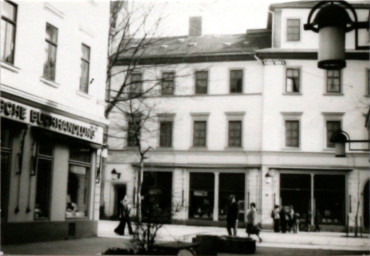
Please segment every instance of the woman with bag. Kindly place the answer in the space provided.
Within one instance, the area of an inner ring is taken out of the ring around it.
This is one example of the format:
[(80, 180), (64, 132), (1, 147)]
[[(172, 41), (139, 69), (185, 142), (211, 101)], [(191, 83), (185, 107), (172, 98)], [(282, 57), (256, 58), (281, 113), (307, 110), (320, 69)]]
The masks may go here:
[(259, 236), (260, 230), (260, 229), (257, 224), (257, 214), (255, 202), (250, 204), (250, 209), (247, 215), (247, 229), (246, 231), (248, 235), (249, 238), (251, 234), (255, 234), (259, 239), (260, 244), (262, 242), (262, 238)]

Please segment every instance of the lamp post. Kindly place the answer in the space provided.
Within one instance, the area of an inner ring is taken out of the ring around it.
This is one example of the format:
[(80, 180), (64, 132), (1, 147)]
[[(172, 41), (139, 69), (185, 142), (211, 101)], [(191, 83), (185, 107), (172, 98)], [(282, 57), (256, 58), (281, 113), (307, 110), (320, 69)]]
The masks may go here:
[(335, 143), (335, 157), (346, 157), (346, 151), (345, 144), (349, 142), (349, 150), (352, 151), (370, 151), (370, 149), (369, 148), (365, 149), (355, 149), (351, 148), (351, 143), (370, 143), (370, 140), (351, 140), (349, 134), (344, 131), (340, 130), (332, 134), (330, 141), (330, 142)]
[[(370, 46), (358, 46), (358, 29), (369, 29), (369, 21), (359, 22), (356, 12), (352, 5), (351, 5), (345, 1), (338, 0), (336, 1), (322, 1), (316, 4), (311, 10), (308, 17), (307, 24), (304, 25), (304, 30), (311, 30), (319, 34), (318, 65), (319, 68), (328, 70), (337, 69), (342, 69), (346, 67), (345, 54), (345, 33), (355, 30), (355, 50), (369, 50)], [(350, 16), (354, 18), (352, 20)]]

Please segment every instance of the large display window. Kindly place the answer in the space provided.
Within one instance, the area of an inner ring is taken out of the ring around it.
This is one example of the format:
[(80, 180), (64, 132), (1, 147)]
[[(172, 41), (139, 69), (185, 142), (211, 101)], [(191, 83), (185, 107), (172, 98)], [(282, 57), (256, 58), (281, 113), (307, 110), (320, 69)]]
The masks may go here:
[(66, 211), (66, 218), (87, 218), (89, 215), (89, 196), (91, 176), (91, 156), (92, 152), (90, 148), (82, 146), (74, 145), (70, 150), (70, 160), (68, 178), (67, 190)]
[(239, 221), (244, 221), (244, 209), (245, 187), (245, 173), (220, 173), (219, 176), (219, 220), (225, 220), (226, 218), (228, 202), (230, 195), (235, 195), (237, 201), (239, 205)]
[(213, 220), (214, 195), (214, 173), (190, 173), (190, 195), (189, 214), (189, 218), (198, 219)]
[(9, 192), (10, 167), (11, 163), (10, 158), (11, 160), (12, 144), (12, 135), (11, 130), (2, 120), (1, 125), (1, 162), (1, 210), (0, 212), (2, 221), (6, 219), (8, 210)]

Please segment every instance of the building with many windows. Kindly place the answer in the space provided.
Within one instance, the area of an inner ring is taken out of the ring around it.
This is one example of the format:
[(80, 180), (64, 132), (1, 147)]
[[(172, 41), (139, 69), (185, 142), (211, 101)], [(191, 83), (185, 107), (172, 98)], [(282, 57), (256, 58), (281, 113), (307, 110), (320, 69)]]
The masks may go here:
[[(244, 222), (249, 203), (255, 202), (261, 217), (260, 221), (264, 227), (271, 227), (272, 221), (270, 214), (275, 204), (293, 207), (304, 218), (313, 222), (317, 212), (324, 230), (342, 230), (347, 224), (354, 227), (354, 218), (359, 204), (358, 214), (363, 217), (363, 225), (368, 226), (368, 216), (369, 198), (362, 193), (369, 187), (369, 171), (368, 155), (361, 151), (351, 151), (346, 158), (334, 158), (334, 146), (330, 141), (331, 135), (340, 128), (356, 139), (368, 139), (368, 132), (364, 124), (369, 103), (369, 51), (354, 51), (354, 31), (346, 35), (347, 67), (342, 70), (325, 71), (317, 68), (317, 34), (303, 30), (303, 26), (315, 1), (301, 1), (271, 5), (267, 28), (248, 30), (246, 34), (230, 35), (193, 35), (160, 39), (158, 44), (147, 49), (141, 60), (141, 65), (134, 79), (140, 78), (140, 88), (148, 88), (153, 80), (161, 81), (162, 90), (155, 92), (147, 100), (155, 105), (157, 120), (153, 125), (157, 131), (147, 134), (143, 131), (142, 139), (153, 148), (147, 157), (142, 193), (144, 197), (157, 197), (162, 208), (171, 209), (172, 222), (207, 225), (220, 225), (225, 219), (227, 199), (230, 194), (236, 195), (240, 211), (239, 221)], [(111, 115), (110, 135), (115, 135), (108, 142), (110, 151), (105, 175), (104, 197), (105, 215), (112, 216), (116, 214), (118, 200), (126, 195), (134, 205), (138, 170), (138, 160), (129, 122), (124, 129), (117, 129), (116, 125), (126, 121)], [(361, 21), (367, 19), (368, 7), (366, 2), (353, 4)], [(200, 19), (191, 19), (190, 31), (200, 31)], [(128, 55), (122, 54), (119, 69), (124, 70), (129, 59)], [(367, 31), (360, 31), (360, 44), (368, 44)], [(359, 150), (367, 145), (357, 145)]]
[(100, 183), (98, 170), (100, 165), (100, 151), (103, 141), (103, 129), (107, 124), (104, 114), (105, 72), (106, 66), (107, 38), (109, 23), (109, 4), (87, 0), (73, 3), (6, 0), (1, 2), (1, 105), (1, 237), (2, 243), (17, 243), (91, 236), (96, 235), (99, 216)]

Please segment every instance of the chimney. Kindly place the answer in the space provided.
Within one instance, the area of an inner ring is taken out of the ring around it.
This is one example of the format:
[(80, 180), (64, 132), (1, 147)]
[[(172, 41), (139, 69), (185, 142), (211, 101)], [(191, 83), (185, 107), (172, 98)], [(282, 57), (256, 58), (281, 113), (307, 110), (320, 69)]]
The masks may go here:
[(189, 36), (201, 36), (202, 34), (202, 17), (198, 16), (194, 17), (190, 17), (189, 22)]

